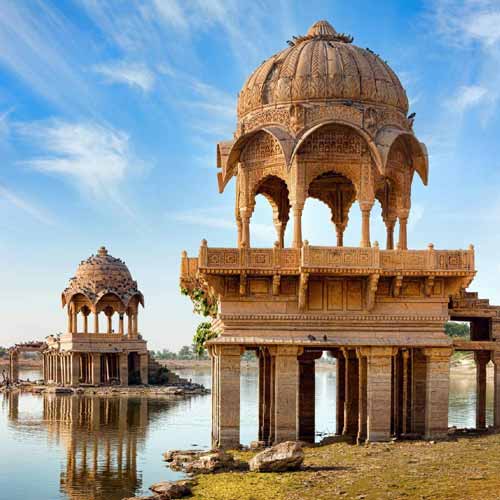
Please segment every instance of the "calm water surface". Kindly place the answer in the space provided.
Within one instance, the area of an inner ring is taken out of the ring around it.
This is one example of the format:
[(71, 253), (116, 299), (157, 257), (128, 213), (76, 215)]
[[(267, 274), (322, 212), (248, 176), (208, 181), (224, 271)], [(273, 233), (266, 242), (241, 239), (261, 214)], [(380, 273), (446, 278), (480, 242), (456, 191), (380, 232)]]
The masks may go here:
[[(180, 476), (166, 468), (160, 456), (166, 449), (208, 448), (210, 435), (210, 396), (197, 396), (190, 399), (175, 400), (162, 397), (95, 397), (71, 395), (57, 395), (6, 394), (0, 396), (0, 498), (8, 500), (24, 500), (34, 498), (41, 500), (120, 500), (124, 497), (147, 493), (147, 487), (154, 482), (165, 479), (174, 479)], [(475, 420), (475, 375), (452, 374), (450, 392), (450, 407), (449, 424), (461, 427), (473, 427)], [(335, 429), (335, 374), (331, 371), (318, 371), (316, 377), (316, 409), (317, 431), (321, 433), (333, 433)], [(241, 442), (248, 443), (256, 438), (257, 426), (257, 370), (242, 370), (241, 401)], [(210, 387), (210, 374), (207, 370), (183, 371), (183, 375)], [(492, 383), (488, 380), (488, 420), (492, 419)], [(38, 372), (21, 372), (21, 378), (38, 379)]]

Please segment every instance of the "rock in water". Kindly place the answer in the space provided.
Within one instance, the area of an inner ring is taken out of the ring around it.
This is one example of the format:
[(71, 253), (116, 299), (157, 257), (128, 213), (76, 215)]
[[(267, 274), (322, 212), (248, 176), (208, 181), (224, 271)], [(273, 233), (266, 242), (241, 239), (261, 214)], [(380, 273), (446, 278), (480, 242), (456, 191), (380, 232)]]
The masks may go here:
[(288, 441), (276, 445), (261, 452), (256, 455), (250, 460), (249, 465), (251, 471), (262, 472), (280, 472), (299, 469), (303, 462), (304, 458), (304, 453), (299, 442)]
[(223, 471), (241, 470), (245, 465), (234, 459), (232, 455), (220, 450), (204, 451), (194, 451), (190, 450), (186, 451), (175, 450), (164, 453), (164, 460), (170, 463), (170, 469), (193, 474), (204, 474)]

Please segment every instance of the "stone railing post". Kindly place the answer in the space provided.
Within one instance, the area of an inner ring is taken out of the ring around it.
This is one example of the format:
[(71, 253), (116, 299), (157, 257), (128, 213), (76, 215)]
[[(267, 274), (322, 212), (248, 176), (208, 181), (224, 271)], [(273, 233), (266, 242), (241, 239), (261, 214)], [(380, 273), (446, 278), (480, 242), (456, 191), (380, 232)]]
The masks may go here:
[(199, 251), (199, 258), (198, 256), (199, 263), (199, 267), (208, 267), (208, 249), (207, 240), (203, 238)]

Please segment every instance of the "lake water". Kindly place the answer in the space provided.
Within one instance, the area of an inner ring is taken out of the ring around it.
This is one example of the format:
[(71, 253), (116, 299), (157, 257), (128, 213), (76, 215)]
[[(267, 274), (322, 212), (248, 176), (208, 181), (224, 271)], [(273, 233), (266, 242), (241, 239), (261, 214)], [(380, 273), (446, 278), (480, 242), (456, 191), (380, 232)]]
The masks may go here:
[[(38, 395), (13, 393), (0, 395), (0, 498), (7, 500), (35, 499), (40, 500), (120, 500), (124, 497), (145, 494), (149, 485), (160, 480), (177, 478), (181, 476), (169, 470), (162, 461), (162, 453), (169, 449), (208, 448), (210, 439), (210, 396), (196, 396), (189, 399), (171, 399), (163, 397), (95, 397), (72, 395)], [(450, 391), (449, 424), (461, 427), (473, 427), (475, 422), (475, 374), (452, 373)], [(331, 371), (318, 371), (316, 377), (316, 421), (318, 433), (333, 433), (335, 429), (335, 373)], [(241, 390), (241, 442), (247, 444), (257, 437), (257, 370), (243, 368)], [(210, 374), (207, 370), (184, 371), (182, 375), (210, 387)], [(492, 382), (488, 379), (488, 422), (492, 421)], [(37, 379), (39, 374), (33, 371), (20, 374), (22, 378)]]

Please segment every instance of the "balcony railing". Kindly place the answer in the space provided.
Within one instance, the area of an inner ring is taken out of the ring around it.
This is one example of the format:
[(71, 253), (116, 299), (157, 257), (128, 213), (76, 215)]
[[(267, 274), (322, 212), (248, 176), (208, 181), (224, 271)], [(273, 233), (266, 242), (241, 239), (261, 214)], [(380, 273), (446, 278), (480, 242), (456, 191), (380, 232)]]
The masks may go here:
[(184, 278), (195, 277), (198, 270), (214, 273), (231, 273), (243, 271), (260, 271), (293, 273), (308, 272), (332, 272), (346, 270), (369, 273), (389, 271), (437, 273), (450, 271), (461, 274), (475, 272), (474, 251), (472, 246), (467, 250), (435, 250), (431, 244), (427, 250), (382, 250), (375, 246), (370, 248), (348, 247), (321, 247), (304, 244), (302, 248), (211, 248), (202, 243), (198, 258), (190, 258), (184, 253), (181, 266), (181, 274)]

